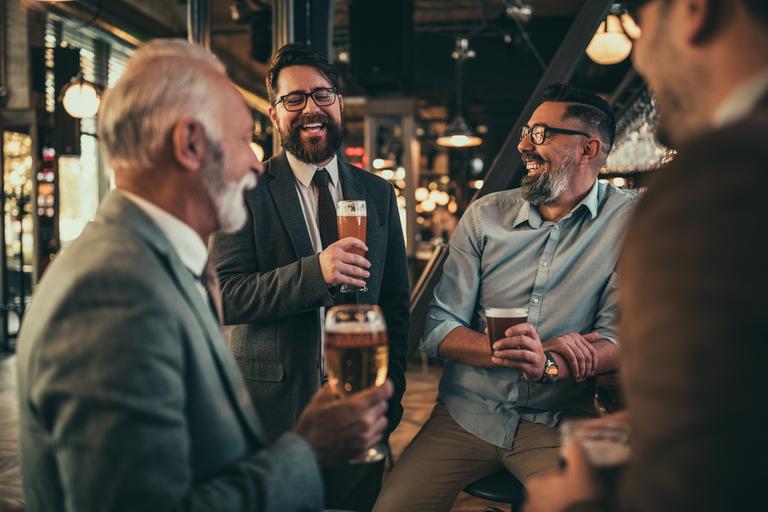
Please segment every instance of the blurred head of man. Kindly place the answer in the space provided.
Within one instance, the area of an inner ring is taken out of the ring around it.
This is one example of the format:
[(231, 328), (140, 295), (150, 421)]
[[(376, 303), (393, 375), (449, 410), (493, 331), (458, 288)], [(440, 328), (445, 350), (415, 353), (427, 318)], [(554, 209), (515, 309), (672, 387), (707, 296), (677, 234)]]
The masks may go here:
[(242, 192), (256, 185), (256, 175), (263, 171), (250, 146), (253, 129), (252, 116), (239, 93), (226, 75), (223, 66), (209, 51), (181, 40), (155, 40), (139, 48), (129, 60), (125, 72), (116, 85), (106, 93), (100, 111), (98, 128), (103, 151), (114, 172), (117, 186), (151, 200), (188, 223), (200, 233), (211, 233), (218, 230), (233, 231), (240, 229), (247, 219)]
[(660, 125), (656, 133), (661, 143), (673, 147), (712, 127), (715, 110), (735, 88), (768, 65), (768, 2), (764, 0), (638, 0), (629, 3), (630, 11), (642, 30), (642, 35), (635, 45), (633, 56), (634, 65), (647, 81), (656, 98), (660, 117)]
[(341, 95), (339, 75), (333, 66), (323, 57), (305, 44), (288, 44), (279, 49), (272, 57), (266, 79), (266, 86), (272, 106), (269, 111), (270, 118), (278, 131), (284, 148), (304, 163), (323, 164), (331, 160), (341, 147), (343, 99)]
[(563, 84), (553, 84), (545, 90), (541, 102), (523, 129), (518, 147), (528, 174), (522, 179), (522, 194), (524, 199), (535, 205), (554, 203), (565, 194), (574, 190), (585, 190), (593, 184), (598, 172), (605, 162), (615, 137), (615, 120), (611, 107), (602, 99), (593, 93)]

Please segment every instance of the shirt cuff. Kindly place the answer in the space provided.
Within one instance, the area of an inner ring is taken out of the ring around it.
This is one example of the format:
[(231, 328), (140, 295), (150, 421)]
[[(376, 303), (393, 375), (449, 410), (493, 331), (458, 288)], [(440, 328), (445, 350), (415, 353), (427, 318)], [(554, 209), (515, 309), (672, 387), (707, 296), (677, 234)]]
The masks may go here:
[(458, 327), (464, 327), (463, 323), (453, 320), (446, 320), (440, 321), (436, 326), (423, 336), (420, 345), (420, 350), (426, 353), (429, 357), (436, 358), (440, 358), (438, 351), (439, 347), (443, 341), (451, 331)]

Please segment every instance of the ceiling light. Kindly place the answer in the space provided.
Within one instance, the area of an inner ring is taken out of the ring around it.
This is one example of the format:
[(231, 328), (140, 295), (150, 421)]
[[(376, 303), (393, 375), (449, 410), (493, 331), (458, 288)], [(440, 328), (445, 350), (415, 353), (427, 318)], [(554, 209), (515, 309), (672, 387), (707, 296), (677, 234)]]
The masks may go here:
[(631, 52), (633, 40), (641, 38), (641, 30), (632, 17), (619, 6), (615, 5), (611, 10), (611, 12), (600, 25), (586, 51), (589, 57), (597, 63), (606, 65), (619, 63), (626, 59)]
[(462, 115), (463, 77), (463, 65), (466, 60), (475, 56), (474, 51), (470, 50), (467, 38), (458, 38), (456, 42), (456, 47), (452, 55), (457, 60), (456, 67), (456, 104), (456, 116), (450, 123), (444, 132), (440, 135), (436, 141), (438, 145), (446, 147), (459, 148), (476, 146), (482, 143), (482, 139), (474, 134), (470, 129)]
[(61, 92), (62, 103), (65, 110), (70, 116), (80, 119), (94, 117), (98, 111), (100, 104), (100, 96), (94, 84), (84, 79), (81, 72), (77, 74), (69, 83), (65, 85)]

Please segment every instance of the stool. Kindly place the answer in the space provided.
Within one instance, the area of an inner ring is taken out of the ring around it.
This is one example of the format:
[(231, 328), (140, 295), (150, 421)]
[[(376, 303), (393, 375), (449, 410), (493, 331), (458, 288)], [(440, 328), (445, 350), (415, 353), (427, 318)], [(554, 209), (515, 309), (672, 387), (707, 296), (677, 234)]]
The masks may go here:
[[(516, 512), (523, 503), (525, 495), (525, 489), (521, 482), (507, 470), (503, 469), (473, 482), (464, 489), (464, 492), (481, 499), (509, 504), (511, 512)], [(500, 512), (500, 510), (494, 507), (489, 507), (483, 512)]]

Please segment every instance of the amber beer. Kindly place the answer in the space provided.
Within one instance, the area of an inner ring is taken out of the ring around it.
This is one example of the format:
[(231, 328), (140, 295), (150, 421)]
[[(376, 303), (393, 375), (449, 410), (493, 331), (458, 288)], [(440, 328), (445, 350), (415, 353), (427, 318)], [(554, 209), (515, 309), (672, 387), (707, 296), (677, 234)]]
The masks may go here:
[(326, 367), (331, 385), (342, 396), (376, 386), (382, 385), (386, 380), (388, 364), (388, 348), (386, 331), (372, 332), (359, 332), (354, 325), (338, 326), (335, 332), (326, 332), (326, 348), (325, 357)]
[[(385, 321), (380, 308), (374, 305), (351, 304), (336, 306), (330, 309), (326, 317), (325, 330), (325, 366), (331, 387), (338, 393), (343, 396), (385, 383), (388, 369), (388, 342)], [(355, 463), (365, 463), (383, 460), (386, 454), (386, 449), (381, 443), (368, 449), (361, 458), (350, 462)]]
[(491, 352), (494, 343), (498, 340), (506, 337), (505, 333), (507, 329), (515, 325), (527, 322), (528, 308), (487, 308), (485, 312), (487, 323)]
[[(354, 237), (364, 242), (366, 241), (367, 214), (366, 206), (366, 202), (362, 200), (343, 200), (338, 202), (337, 207), (337, 223), (339, 238)], [(341, 286), (340, 293), (346, 293), (361, 292), (368, 291), (366, 287), (360, 288), (346, 284)], [(365, 251), (357, 249), (351, 249), (350, 251), (364, 257)]]

